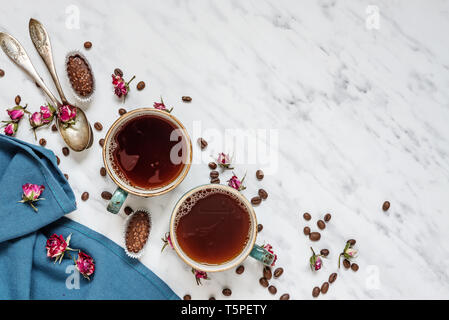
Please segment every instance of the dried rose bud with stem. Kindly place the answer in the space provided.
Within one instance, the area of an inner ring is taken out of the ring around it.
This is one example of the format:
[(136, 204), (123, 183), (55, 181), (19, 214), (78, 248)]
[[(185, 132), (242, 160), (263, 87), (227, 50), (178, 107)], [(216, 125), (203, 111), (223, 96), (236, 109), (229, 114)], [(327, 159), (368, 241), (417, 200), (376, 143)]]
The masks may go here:
[(347, 242), (344, 249), (342, 253), (340, 253), (338, 263), (338, 268), (340, 268), (341, 257), (343, 256), (345, 258), (349, 260), (350, 260), (356, 257), (358, 252), (357, 250), (353, 249), (353, 246), (352, 246), (350, 241), (347, 241)]

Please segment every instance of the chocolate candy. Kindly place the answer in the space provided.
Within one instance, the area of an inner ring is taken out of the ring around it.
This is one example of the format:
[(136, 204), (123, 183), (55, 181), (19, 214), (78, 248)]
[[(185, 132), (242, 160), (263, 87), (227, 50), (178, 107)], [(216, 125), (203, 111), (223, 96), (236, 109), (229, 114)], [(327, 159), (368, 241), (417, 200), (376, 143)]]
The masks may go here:
[(127, 250), (131, 253), (137, 254), (143, 249), (147, 241), (149, 236), (150, 226), (150, 220), (148, 215), (146, 212), (138, 210), (131, 217), (128, 224), (125, 237), (126, 245)]
[(68, 57), (67, 62), (66, 71), (71, 84), (73, 89), (79, 96), (83, 98), (87, 98), (93, 93), (94, 87), (94, 81), (92, 73), (87, 62), (84, 57), (78, 54), (75, 54)]

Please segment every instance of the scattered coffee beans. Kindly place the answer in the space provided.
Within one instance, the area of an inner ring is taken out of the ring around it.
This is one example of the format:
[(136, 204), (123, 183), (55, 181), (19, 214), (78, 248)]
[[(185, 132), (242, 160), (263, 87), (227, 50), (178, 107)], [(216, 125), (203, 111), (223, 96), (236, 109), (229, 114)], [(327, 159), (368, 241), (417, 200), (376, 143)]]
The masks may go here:
[(303, 229), (304, 235), (308, 236), (310, 234), (311, 230), (310, 228), (306, 226), (305, 228), (304, 226), (304, 231)]
[(185, 102), (191, 102), (192, 100), (193, 99), (189, 96), (182, 96), (182, 101)]
[(254, 196), (256, 197), (251, 198), (251, 203), (254, 205), (258, 205), (260, 204), (262, 200), (259, 196)]
[(327, 249), (322, 249), (320, 252), (321, 255), (325, 256), (325, 257), (329, 255), (329, 250)]
[(264, 189), (260, 189), (258, 190), (258, 194), (263, 200), (267, 199), (268, 195), (268, 194)]
[(280, 296), (280, 300), (289, 300), (290, 298), (289, 294), (287, 293), (285, 294), (284, 294)]
[(344, 259), (343, 261), (343, 265), (346, 269), (350, 268), (351, 264), (349, 260), (348, 259)]
[(311, 232), (309, 235), (309, 239), (312, 241), (316, 241), (320, 240), (321, 236), (322, 235), (318, 232)]
[(350, 239), (346, 242), (349, 243), (350, 243), (351, 246), (354, 246), (356, 244), (356, 240), (354, 239)]
[(70, 177), (66, 174), (64, 174), (64, 176), (66, 179), (67, 181), (69, 178)]
[(328, 213), (324, 216), (324, 221), (327, 222), (329, 222), (331, 219), (331, 215), (332, 214)]
[(42, 146), (45, 146), (47, 142), (46, 141), (44, 138), (42, 138), (39, 140), (39, 144)]
[(213, 184), (220, 184), (220, 179), (218, 178), (214, 178), (209, 181)]
[(262, 170), (260, 170), (260, 169), (256, 171), (256, 177), (258, 180), (262, 180), (264, 178), (264, 174)]
[(318, 228), (322, 230), (325, 229), (326, 226), (324, 221), (322, 220), (318, 220), (317, 224)]
[(278, 278), (282, 275), (284, 271), (282, 267), (277, 267), (279, 268), (276, 268), (273, 275), (274, 275), (274, 278)]
[(272, 276), (272, 272), (270, 267), (269, 266), (265, 266), (263, 270), (263, 277), (267, 279), (267, 280), (271, 280)]
[(17, 95), (15, 98), (15, 103), (16, 105), (20, 105), (21, 99), (20, 95)]
[(101, 131), (103, 128), (102, 124), (100, 122), (96, 122), (94, 123), (94, 127), (97, 131)]
[(201, 150), (204, 150), (208, 145), (207, 141), (202, 138), (198, 138), (198, 140), (197, 140), (199, 145), (200, 145)]
[(105, 140), (103, 138), (99, 140), (99, 144), (102, 148), (104, 145)]
[(322, 294), (326, 294), (327, 293), (329, 288), (329, 284), (328, 282), (324, 282), (321, 287), (321, 290), (320, 290)]
[(222, 292), (224, 296), (231, 296), (232, 292), (231, 289), (227, 288), (224, 288)]
[(311, 215), (308, 213), (304, 213), (303, 216), (303, 218), (307, 221), (311, 220)]
[(268, 280), (265, 278), (263, 277), (259, 279), (259, 283), (264, 287), (267, 288), (269, 285)]
[(359, 269), (359, 267), (357, 263), (353, 263), (352, 265), (351, 263), (351, 269), (355, 272), (357, 272)]
[(60, 159), (57, 155), (56, 157), (57, 163), (58, 166), (60, 163)]
[(258, 232), (261, 232), (263, 229), (263, 225), (262, 224), (258, 224), (257, 229)]
[(64, 156), (68, 156), (70, 152), (68, 148), (67, 147), (63, 147), (62, 150), (62, 152)]
[(112, 194), (111, 193), (107, 191), (103, 191), (101, 194), (101, 197), (106, 200), (110, 200), (112, 198)]
[(129, 214), (133, 213), (133, 209), (130, 207), (128, 206), (124, 208), (124, 213), (127, 215), (131, 215)]
[(54, 132), (58, 130), (56, 125), (54, 123), (51, 128), (52, 131)]
[(119, 115), (121, 116), (127, 113), (127, 112), (124, 108), (120, 108), (118, 111)]
[(84, 201), (88, 200), (89, 196), (89, 193), (87, 192), (83, 192), (81, 196), (81, 199)]
[(106, 177), (107, 172), (105, 168), (103, 167), (101, 167), (100, 170), (100, 175), (104, 177), (105, 175)]
[(187, 294), (187, 296), (186, 294), (183, 298), (183, 300), (191, 300), (191, 296)]
[(386, 201), (384, 202), (382, 207), (383, 211), (387, 211), (390, 207), (390, 202), (388, 201)]
[(139, 90), (140, 91), (144, 89), (146, 85), (144, 81), (139, 81), (141, 82), (138, 82), (136, 87), (138, 91)]
[(208, 299), (211, 300), (215, 300), (217, 299), (213, 296), (212, 296)]
[(241, 274), (243, 273), (245, 269), (243, 265), (241, 265), (236, 269), (236, 273), (240, 275)]
[(140, 252), (143, 248), (148, 240), (150, 228), (150, 222), (149, 217), (147, 213), (142, 211), (137, 211), (131, 218), (128, 224), (125, 237), (126, 243), (126, 247), (129, 252), (136, 253)]
[(333, 283), (337, 278), (337, 273), (332, 273), (329, 277), (329, 283)]
[(210, 177), (212, 178), (216, 178), (219, 177), (219, 172), (214, 170), (215, 171), (211, 171), (210, 173)]
[(92, 46), (92, 42), (88, 41), (87, 40), (84, 44), (84, 48), (86, 49), (90, 49)]
[(0, 69), (0, 78), (4, 77), (5, 73), (3, 69)]
[(275, 295), (277, 292), (277, 288), (275, 286), (271, 285), (268, 287), (268, 291), (272, 294)]
[(209, 168), (213, 170), (217, 168), (217, 164), (214, 162), (209, 162), (208, 167), (209, 165)]
[(320, 292), (320, 288), (318, 287), (314, 287), (312, 292), (312, 296), (316, 298), (317, 297), (319, 296)]
[(121, 69), (117, 68), (115, 69), (114, 70), (114, 74), (117, 76), (123, 77), (123, 73)]

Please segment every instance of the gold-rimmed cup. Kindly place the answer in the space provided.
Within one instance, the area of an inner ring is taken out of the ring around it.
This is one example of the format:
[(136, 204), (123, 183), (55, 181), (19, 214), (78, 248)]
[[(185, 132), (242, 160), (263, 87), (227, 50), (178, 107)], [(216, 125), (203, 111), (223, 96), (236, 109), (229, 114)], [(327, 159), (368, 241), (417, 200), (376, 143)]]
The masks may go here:
[[(192, 160), (192, 144), (186, 129), (180, 121), (174, 116), (167, 112), (153, 108), (139, 108), (126, 113), (116, 120), (109, 129), (106, 135), (103, 147), (103, 160), (105, 168), (108, 174), (118, 187), (114, 193), (107, 206), (107, 210), (112, 213), (117, 214), (125, 201), (128, 195), (131, 194), (142, 197), (151, 197), (161, 195), (170, 191), (177, 187), (184, 179), (189, 171)], [(116, 135), (129, 121), (139, 117), (148, 115), (159, 118), (170, 123), (175, 129), (172, 135), (174, 139), (182, 138), (179, 142), (182, 147), (182, 159), (177, 159), (177, 161), (182, 161), (183, 165), (182, 169), (174, 179), (159, 187), (155, 188), (142, 188), (133, 185), (121, 177), (125, 176), (118, 165), (114, 164), (113, 153), (113, 148), (117, 147), (114, 141)]]

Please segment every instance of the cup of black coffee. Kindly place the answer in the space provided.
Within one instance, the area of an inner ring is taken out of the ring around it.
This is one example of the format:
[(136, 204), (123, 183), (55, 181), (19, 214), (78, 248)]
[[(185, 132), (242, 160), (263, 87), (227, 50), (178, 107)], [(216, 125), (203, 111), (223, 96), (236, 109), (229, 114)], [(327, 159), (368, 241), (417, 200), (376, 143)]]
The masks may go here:
[(118, 186), (108, 205), (107, 210), (114, 214), (118, 213), (126, 198), (130, 194), (145, 197), (150, 197), (160, 195), (170, 191), (180, 184), (190, 169), (192, 157), (192, 147), (190, 138), (185, 128), (180, 121), (168, 112), (150, 108), (141, 108), (126, 113), (116, 120), (107, 133), (103, 147), (103, 160), (107, 173)]
[(174, 249), (183, 261), (195, 269), (207, 272), (215, 272), (229, 269), (238, 265), (249, 256), (253, 257), (266, 265), (272, 265), (275, 256), (262, 247), (255, 244), (257, 233), (257, 222), (254, 210), (250, 202), (238, 191), (226, 185), (209, 184), (197, 187), (189, 191), (178, 201), (173, 210), (170, 222), (170, 236)]

